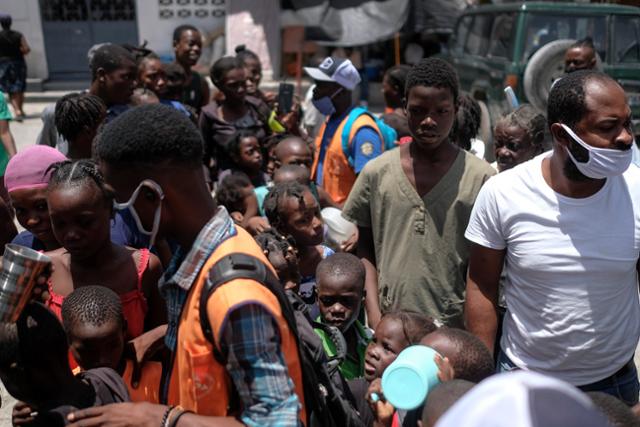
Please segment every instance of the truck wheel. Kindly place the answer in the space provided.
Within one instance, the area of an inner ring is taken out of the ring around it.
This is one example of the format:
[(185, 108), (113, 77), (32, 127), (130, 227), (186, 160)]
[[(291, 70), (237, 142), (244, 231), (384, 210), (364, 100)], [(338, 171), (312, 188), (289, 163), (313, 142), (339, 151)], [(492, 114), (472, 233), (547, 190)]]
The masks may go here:
[[(548, 95), (554, 81), (564, 75), (564, 55), (568, 47), (576, 41), (571, 39), (560, 39), (549, 43), (540, 48), (529, 60), (524, 75), (524, 91), (529, 103), (546, 113)], [(602, 66), (600, 57), (596, 53), (596, 69), (601, 70)]]

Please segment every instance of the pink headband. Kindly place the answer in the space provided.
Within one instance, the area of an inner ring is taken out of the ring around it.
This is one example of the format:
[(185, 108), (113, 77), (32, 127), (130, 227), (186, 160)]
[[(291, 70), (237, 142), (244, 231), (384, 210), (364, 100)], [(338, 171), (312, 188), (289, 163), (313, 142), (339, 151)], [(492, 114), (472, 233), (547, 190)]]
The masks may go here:
[(52, 164), (67, 160), (65, 156), (57, 150), (48, 146), (40, 145), (36, 145), (28, 148), (20, 152), (9, 160), (4, 176), (4, 180), (7, 191), (11, 192), (18, 189), (39, 188), (47, 186), (51, 175), (46, 171)]

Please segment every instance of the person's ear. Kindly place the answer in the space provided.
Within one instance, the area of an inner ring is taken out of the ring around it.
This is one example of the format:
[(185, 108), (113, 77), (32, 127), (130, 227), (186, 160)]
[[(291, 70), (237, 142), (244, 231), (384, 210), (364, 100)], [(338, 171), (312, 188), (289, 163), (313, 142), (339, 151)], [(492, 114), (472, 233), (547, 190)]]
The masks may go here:
[(554, 141), (567, 148), (569, 148), (571, 141), (571, 139), (560, 123), (553, 123), (550, 127), (550, 132), (552, 136)]
[(107, 73), (105, 69), (101, 67), (96, 70), (97, 79), (100, 84), (105, 84), (106, 82), (106, 77)]

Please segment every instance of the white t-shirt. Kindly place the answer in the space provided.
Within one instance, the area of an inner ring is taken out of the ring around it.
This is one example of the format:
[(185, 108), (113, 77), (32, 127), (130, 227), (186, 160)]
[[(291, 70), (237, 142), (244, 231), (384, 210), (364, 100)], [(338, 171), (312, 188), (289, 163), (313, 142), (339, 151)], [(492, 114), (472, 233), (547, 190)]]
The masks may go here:
[(613, 374), (632, 358), (640, 335), (640, 308), (636, 267), (640, 245), (640, 169), (632, 165), (624, 175), (608, 179), (602, 189), (592, 196), (581, 199), (569, 198), (554, 192), (542, 177), (541, 162), (550, 153), (546, 153), (490, 179), (482, 188), (475, 203), (465, 237), (481, 246), (497, 249), (506, 249), (505, 268), (505, 293), (508, 310), (504, 322), (501, 348), (518, 367), (540, 372), (566, 381), (574, 385), (583, 385), (598, 381)]

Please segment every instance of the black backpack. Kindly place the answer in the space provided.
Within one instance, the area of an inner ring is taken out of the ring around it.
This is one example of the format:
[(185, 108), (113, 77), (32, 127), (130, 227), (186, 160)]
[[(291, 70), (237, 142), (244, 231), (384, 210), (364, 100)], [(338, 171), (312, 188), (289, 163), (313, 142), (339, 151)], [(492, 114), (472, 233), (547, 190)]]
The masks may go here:
[[(247, 279), (256, 281), (264, 286), (275, 295), (281, 307), (282, 314), (296, 339), (301, 367), (308, 427), (365, 427), (352, 403), (353, 399), (345, 382), (337, 369), (337, 363), (334, 362), (331, 371), (319, 337), (313, 330), (314, 325), (323, 328), (336, 343), (339, 351), (346, 353), (346, 345), (341, 335), (337, 337), (331, 328), (314, 322), (313, 326), (305, 312), (306, 304), (293, 293), (287, 294), (278, 279), (264, 263), (255, 257), (239, 253), (234, 253), (224, 257), (214, 264), (209, 271), (209, 278), (200, 296), (200, 314), (201, 326), (206, 338), (213, 343), (213, 335), (206, 310), (208, 299), (213, 292), (222, 285), (236, 279)], [(213, 346), (214, 356), (219, 363), (225, 364), (224, 357), (214, 344)]]

